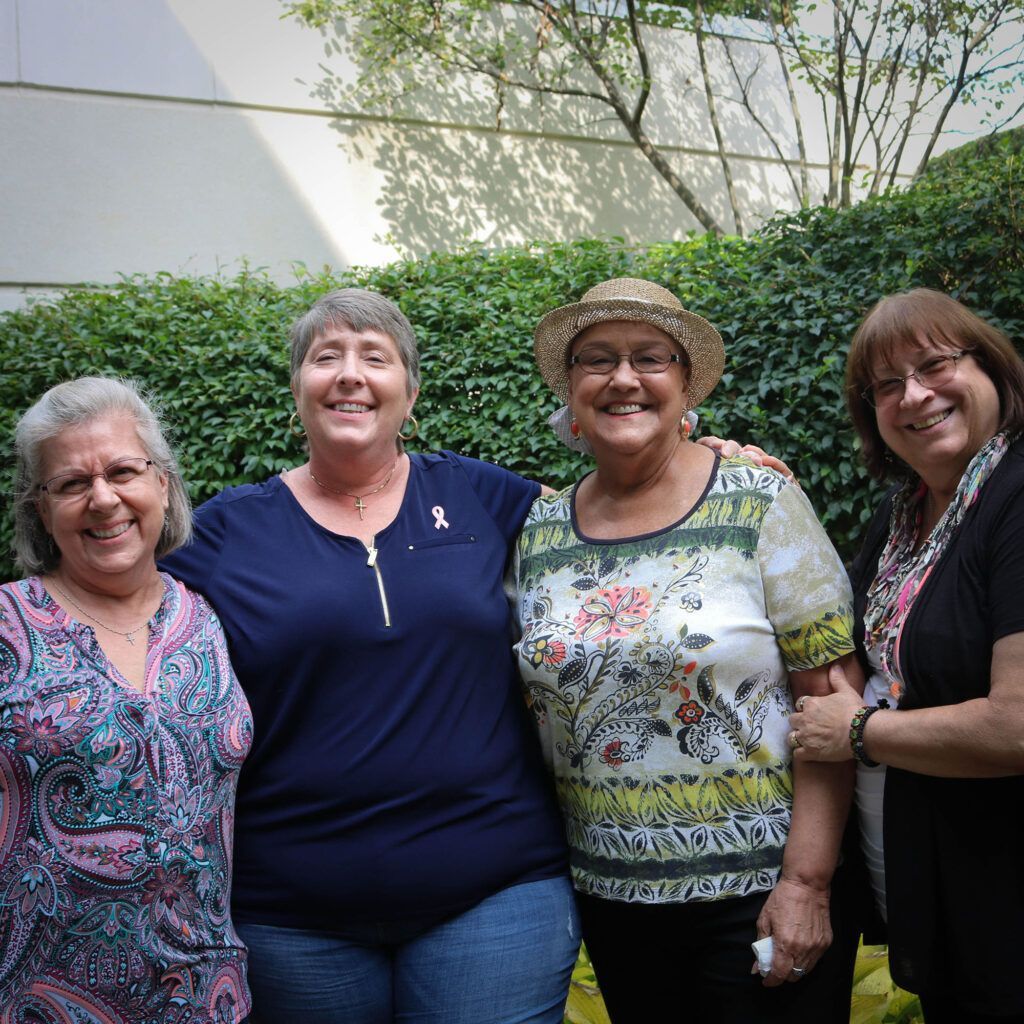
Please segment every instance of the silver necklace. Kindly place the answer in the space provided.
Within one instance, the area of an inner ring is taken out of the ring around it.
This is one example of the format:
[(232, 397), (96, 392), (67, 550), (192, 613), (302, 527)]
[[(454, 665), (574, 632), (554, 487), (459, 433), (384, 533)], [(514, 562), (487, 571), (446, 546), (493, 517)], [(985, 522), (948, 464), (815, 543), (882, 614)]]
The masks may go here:
[(98, 619), (79, 604), (56, 584), (51, 577), (48, 584), (79, 611), (93, 622), (110, 632), (124, 637), (132, 647), (135, 643), (135, 634), (148, 625), (149, 620), (127, 631), (117, 630)]
[(360, 520), (364, 519), (363, 512), (367, 507), (363, 500), (363, 498), (379, 493), (388, 485), (396, 469), (399, 456), (396, 457), (395, 461), (381, 484), (371, 490), (360, 495), (330, 487), (318, 479), (313, 472), (311, 466), (308, 467), (310, 477), (321, 488), (332, 493), (351, 497), (355, 499), (354, 507), (358, 511)]

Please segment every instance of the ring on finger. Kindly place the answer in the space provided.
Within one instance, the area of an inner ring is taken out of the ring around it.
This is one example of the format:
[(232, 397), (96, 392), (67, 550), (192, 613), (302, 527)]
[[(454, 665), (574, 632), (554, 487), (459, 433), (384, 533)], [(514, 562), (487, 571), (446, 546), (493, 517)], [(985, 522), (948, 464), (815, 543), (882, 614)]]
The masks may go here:
[(789, 747), (794, 750), (803, 746), (796, 731), (794, 730), (789, 733), (788, 738)]
[(798, 978), (801, 978), (806, 972), (806, 968), (802, 968), (794, 966), (790, 972)]
[(805, 694), (800, 697), (796, 702), (795, 707), (797, 711), (802, 713), (804, 710), (805, 704), (809, 696)]

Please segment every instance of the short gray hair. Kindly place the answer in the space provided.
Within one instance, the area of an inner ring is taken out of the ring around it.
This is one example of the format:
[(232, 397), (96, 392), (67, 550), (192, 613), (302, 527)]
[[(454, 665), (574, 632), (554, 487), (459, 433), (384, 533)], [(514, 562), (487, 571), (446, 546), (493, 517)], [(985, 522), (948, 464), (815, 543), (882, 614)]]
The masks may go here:
[(330, 326), (345, 326), (356, 332), (371, 330), (380, 332), (394, 339), (407, 374), (407, 387), (410, 394), (420, 386), (419, 354), (415, 334), (409, 321), (396, 305), (379, 293), (357, 288), (346, 288), (332, 291), (320, 297), (306, 313), (296, 320), (291, 329), (291, 380), (294, 385), (303, 361), (313, 341)]
[(168, 481), (168, 507), (155, 555), (160, 557), (187, 543), (192, 535), (191, 503), (179, 472), (177, 459), (168, 441), (151, 396), (136, 382), (124, 379), (90, 376), (59, 384), (46, 391), (20, 418), (15, 429), (16, 475), (14, 510), (14, 552), (20, 568), (28, 574), (51, 572), (59, 566), (61, 554), (46, 529), (38, 512), (39, 487), (45, 444), (63, 431), (104, 416), (129, 415), (135, 422), (137, 434), (148, 456)]

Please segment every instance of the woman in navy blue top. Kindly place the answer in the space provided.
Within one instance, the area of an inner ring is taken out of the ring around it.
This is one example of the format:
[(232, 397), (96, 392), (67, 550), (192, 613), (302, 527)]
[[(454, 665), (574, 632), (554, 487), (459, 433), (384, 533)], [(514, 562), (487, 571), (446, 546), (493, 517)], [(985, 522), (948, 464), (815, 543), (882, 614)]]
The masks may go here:
[(518, 687), (502, 580), (510, 545), (541, 486), (499, 468), (452, 454), (409, 455), (403, 449), (420, 380), (412, 327), (398, 309), (380, 295), (348, 288), (322, 297), (292, 330), (292, 390), (309, 450), (309, 462), (258, 485), (229, 489), (197, 510), (195, 542), (166, 561), (169, 570), (212, 600), (228, 634), (232, 660), (252, 707), (256, 735), (238, 792), (233, 909), (236, 925), (249, 949), (254, 1012), (261, 1021), (383, 1023), (410, 1018), (446, 1024), (516, 1021), (559, 1022), (579, 941), (562, 831)]

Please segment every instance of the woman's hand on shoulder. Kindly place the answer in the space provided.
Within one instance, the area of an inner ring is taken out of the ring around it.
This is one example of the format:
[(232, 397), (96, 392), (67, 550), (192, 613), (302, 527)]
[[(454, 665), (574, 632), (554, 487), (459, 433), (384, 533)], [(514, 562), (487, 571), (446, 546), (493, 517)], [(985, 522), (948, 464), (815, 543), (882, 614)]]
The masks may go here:
[(729, 458), (737, 454), (746, 456), (757, 465), (774, 470), (782, 474), (789, 481), (799, 486), (793, 473), (786, 463), (755, 445), (742, 445), (737, 441), (730, 439), (723, 439), (713, 435), (708, 435), (698, 439), (696, 443), (703, 445), (715, 451), (723, 458)]

